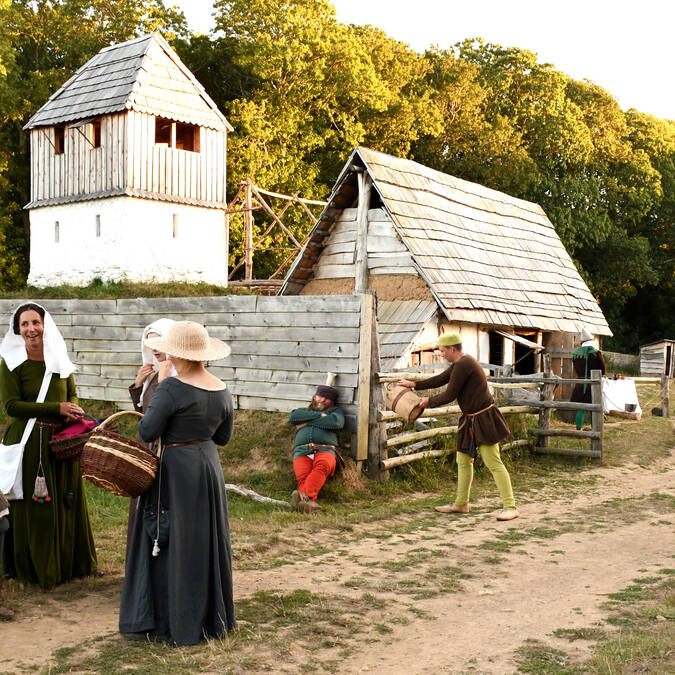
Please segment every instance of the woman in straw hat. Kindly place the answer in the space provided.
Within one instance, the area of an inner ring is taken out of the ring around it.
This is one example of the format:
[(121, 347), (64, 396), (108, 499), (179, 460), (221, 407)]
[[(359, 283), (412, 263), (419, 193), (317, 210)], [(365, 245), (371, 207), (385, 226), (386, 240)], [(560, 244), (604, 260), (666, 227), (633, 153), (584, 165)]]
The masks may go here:
[(207, 371), (203, 363), (228, 357), (230, 349), (224, 342), (209, 337), (205, 327), (193, 322), (186, 321), (173, 324), (162, 337), (146, 338), (146, 346), (168, 354), (177, 372), (177, 376), (164, 379), (158, 386), (139, 427), (141, 439), (150, 443), (161, 438), (162, 448), (160, 467), (151, 489), (141, 496), (132, 532), (120, 609), (119, 631), (132, 638), (154, 638), (178, 645), (197, 644), (203, 637), (220, 637), (235, 626), (232, 584), (231, 550), (224, 478), (216, 445), (224, 445), (230, 440), (233, 428), (233, 403), (225, 384)]

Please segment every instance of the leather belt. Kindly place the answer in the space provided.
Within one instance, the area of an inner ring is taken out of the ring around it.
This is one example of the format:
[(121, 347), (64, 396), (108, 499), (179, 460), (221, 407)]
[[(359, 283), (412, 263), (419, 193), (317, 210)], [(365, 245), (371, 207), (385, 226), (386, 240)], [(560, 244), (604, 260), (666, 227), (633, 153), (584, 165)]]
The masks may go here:
[(49, 423), (36, 420), (35, 424), (41, 427), (50, 428), (54, 430), (63, 428), (61, 423)]
[(307, 444), (306, 444), (310, 449), (315, 450), (324, 450), (329, 449), (335, 451), (337, 450), (336, 446), (328, 444), (323, 444), (309, 443)]
[(197, 439), (193, 440), (171, 443), (163, 444), (164, 449), (165, 448), (181, 446), (197, 444), (207, 442), (207, 440), (201, 439)]

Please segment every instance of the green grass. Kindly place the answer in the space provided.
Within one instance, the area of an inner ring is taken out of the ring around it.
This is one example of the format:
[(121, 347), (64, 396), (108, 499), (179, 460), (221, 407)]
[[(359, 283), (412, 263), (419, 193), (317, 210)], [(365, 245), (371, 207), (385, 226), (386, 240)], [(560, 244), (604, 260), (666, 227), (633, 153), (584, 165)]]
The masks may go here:
[(591, 673), (599, 675), (614, 675), (620, 673), (646, 673), (663, 674), (675, 672), (675, 581), (672, 570), (663, 568), (654, 576), (635, 579), (634, 583), (619, 592), (610, 594), (610, 600), (604, 605), (610, 614), (606, 617), (607, 630), (597, 626), (577, 628), (560, 628), (553, 632), (554, 637), (571, 642), (582, 640), (593, 642), (591, 656), (585, 663), (573, 663), (571, 657), (564, 650), (537, 640), (527, 640), (517, 649), (516, 656), (519, 672), (564, 675), (575, 673)]
[(219, 286), (202, 282), (188, 283), (181, 282), (163, 283), (102, 282), (101, 279), (95, 279), (84, 287), (66, 285), (43, 288), (26, 286), (7, 292), (3, 292), (3, 298), (18, 298), (31, 300), (42, 299), (112, 299), (154, 297), (195, 297), (218, 296), (234, 294), (249, 294), (250, 291)]
[(538, 640), (526, 640), (524, 644), (516, 650), (516, 661), (518, 665), (518, 671), (524, 673), (555, 675), (567, 675), (586, 672), (570, 664), (568, 655), (562, 650), (549, 646)]

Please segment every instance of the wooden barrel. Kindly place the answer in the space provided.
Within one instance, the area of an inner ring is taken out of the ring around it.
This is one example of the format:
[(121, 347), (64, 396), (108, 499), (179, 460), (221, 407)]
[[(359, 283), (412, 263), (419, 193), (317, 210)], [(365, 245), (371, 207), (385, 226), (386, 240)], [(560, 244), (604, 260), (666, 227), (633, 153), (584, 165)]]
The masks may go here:
[(392, 383), (386, 387), (386, 403), (389, 408), (410, 422), (416, 420), (421, 414), (424, 411), (420, 404), (421, 400), (411, 389), (398, 385)]

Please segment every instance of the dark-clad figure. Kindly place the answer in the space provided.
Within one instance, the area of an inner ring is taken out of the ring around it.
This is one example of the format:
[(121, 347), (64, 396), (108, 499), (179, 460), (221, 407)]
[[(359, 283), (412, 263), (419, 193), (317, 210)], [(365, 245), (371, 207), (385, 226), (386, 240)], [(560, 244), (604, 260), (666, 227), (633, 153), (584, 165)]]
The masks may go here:
[(158, 639), (176, 645), (196, 644), (205, 637), (221, 637), (235, 625), (230, 537), (224, 477), (216, 445), (224, 445), (230, 440), (233, 429), (233, 401), (224, 384), (205, 369), (204, 362), (225, 358), (231, 351), (226, 344), (209, 336), (205, 328), (195, 322), (183, 321), (171, 326), (165, 336), (145, 339), (149, 347), (168, 354), (178, 374), (160, 382), (139, 427), (139, 434), (146, 443), (162, 439), (161, 464), (150, 491), (140, 497), (137, 515), (133, 527), (121, 600), (119, 627), (121, 633), (136, 639)]
[(421, 381), (400, 380), (397, 384), (418, 390), (432, 389), (447, 385), (446, 391), (434, 396), (421, 398), (422, 408), (444, 406), (456, 399), (462, 412), (458, 425), (456, 459), (458, 466), (458, 480), (456, 500), (453, 504), (436, 507), (437, 512), (467, 514), (470, 509), (469, 500), (473, 474), (473, 462), (478, 453), (490, 471), (498, 487), (503, 504), (503, 510), (496, 516), (499, 521), (511, 520), (518, 517), (519, 513), (517, 509), (509, 475), (500, 457), (499, 443), (509, 435), (509, 429), (489, 390), (485, 373), (476, 359), (463, 352), (460, 335), (448, 332), (439, 337), (438, 344), (442, 355), (452, 366), (440, 374)]
[(328, 477), (334, 475), (338, 458), (337, 444), (338, 440), (337, 434), (344, 426), (344, 413), (336, 404), (339, 392), (331, 386), (319, 385), (308, 407), (295, 409), (290, 414), (289, 423), (295, 425), (296, 431), (294, 442), (293, 466), (299, 488), (291, 494), (291, 501), (295, 509), (305, 513), (322, 510), (316, 498)]
[[(141, 341), (141, 354), (142, 362), (134, 382), (129, 388), (130, 397), (134, 406), (134, 410), (145, 414), (159, 382), (166, 378), (177, 374), (175, 369), (164, 353), (151, 349), (145, 345), (145, 339), (153, 337), (160, 337), (166, 333), (174, 321), (167, 318), (161, 318), (146, 326), (143, 331)], [(127, 533), (127, 552), (129, 547), (133, 525), (138, 505), (138, 498), (132, 498), (130, 502)]]
[[(590, 374), (592, 370), (600, 370), (604, 375), (605, 371), (605, 365), (604, 358), (601, 352), (593, 346), (592, 342), (593, 338), (592, 334), (585, 328), (580, 332), (581, 345), (574, 350), (572, 355), (573, 363), (573, 367), (577, 378), (590, 379)], [(582, 383), (578, 383), (574, 386), (570, 400), (573, 402), (588, 403), (592, 403), (592, 395), (590, 381), (588, 384)], [(582, 429), (587, 411), (578, 410), (576, 416), (576, 429)]]
[[(73, 374), (75, 368), (68, 356), (65, 343), (50, 314), (41, 305), (26, 303), (17, 308), (10, 321), (10, 327), (0, 346), (0, 396), (9, 420), (0, 452), (0, 487), (12, 501), (9, 517), (10, 531), (5, 543), (4, 568), (7, 575), (25, 583), (38, 583), (44, 590), (72, 579), (92, 575), (97, 569), (96, 551), (91, 530), (79, 461), (60, 462), (49, 451), (49, 439), (67, 423), (78, 420), (84, 413), (78, 402)], [(10, 454), (7, 448), (20, 444), (25, 430), (33, 424), (22, 454)]]

